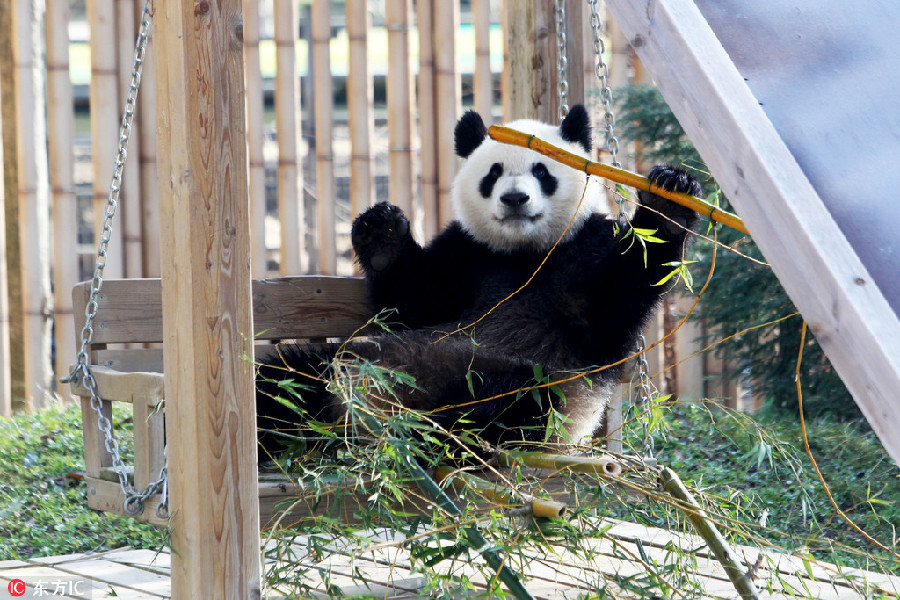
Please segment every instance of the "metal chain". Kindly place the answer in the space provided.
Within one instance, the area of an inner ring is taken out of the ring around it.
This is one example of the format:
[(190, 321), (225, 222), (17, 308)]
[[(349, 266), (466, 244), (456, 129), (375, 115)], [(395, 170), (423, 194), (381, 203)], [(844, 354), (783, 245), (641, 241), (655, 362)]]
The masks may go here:
[(566, 53), (567, 42), (565, 0), (555, 0), (555, 11), (558, 49), (558, 88), (559, 102), (558, 117), (561, 122), (568, 113), (569, 109), (568, 103), (568, 63)]
[[(615, 118), (612, 108), (613, 95), (609, 82), (609, 68), (603, 57), (606, 47), (601, 35), (601, 20), (597, 0), (587, 0), (591, 10), (591, 18), (590, 22), (593, 35), (593, 49), (596, 60), (596, 73), (601, 86), (600, 97), (604, 107), (603, 119), (606, 133), (606, 148), (610, 155), (612, 166), (618, 167), (622, 166), (618, 160), (619, 142), (614, 132)], [(639, 381), (635, 403), (639, 416), (651, 409), (653, 394), (649, 373), (649, 364), (646, 358), (646, 341), (643, 335), (639, 335), (637, 345)], [(654, 457), (654, 442), (649, 430), (649, 417), (641, 417), (642, 431), (643, 457), (649, 459)], [(628, 218), (624, 208), (624, 197), (617, 192), (615, 196), (618, 207), (617, 221), (623, 229), (628, 225)]]
[[(614, 135), (615, 118), (612, 108), (613, 97), (611, 88), (608, 82), (609, 78), (609, 68), (603, 57), (606, 47), (601, 35), (601, 18), (596, 0), (587, 0), (591, 10), (591, 18), (590, 22), (593, 35), (593, 49), (596, 60), (596, 74), (600, 83), (600, 98), (603, 103), (604, 109), (603, 119), (606, 135), (606, 148), (611, 158), (611, 165), (620, 168), (621, 164), (618, 159), (619, 143), (618, 138)], [(624, 198), (616, 192), (615, 197), (618, 209), (618, 213), (616, 219), (620, 227), (625, 228), (627, 224), (627, 215), (624, 208)]]
[(157, 514), (161, 516), (167, 512), (166, 479), (166, 465), (161, 469), (158, 479), (152, 482), (144, 490), (136, 490), (128, 480), (127, 468), (121, 457), (119, 445), (114, 435), (111, 421), (103, 412), (102, 400), (97, 388), (97, 382), (89, 366), (88, 348), (92, 342), (94, 321), (98, 310), (98, 301), (103, 283), (103, 275), (106, 264), (108, 248), (112, 235), (112, 221), (117, 211), (121, 189), (122, 178), (127, 159), (127, 148), (132, 128), (136, 103), (152, 18), (151, 0), (145, 0), (134, 55), (132, 75), (120, 127), (119, 145), (103, 223), (100, 232), (95, 269), (92, 279), (90, 295), (85, 310), (85, 323), (81, 333), (81, 343), (76, 365), (71, 373), (60, 381), (65, 383), (81, 379), (90, 396), (90, 405), (97, 414), (97, 426), (103, 434), (105, 449), (112, 456), (113, 469), (117, 475), (125, 498), (124, 507), (126, 512), (132, 515), (141, 513), (146, 499), (157, 493), (163, 493), (163, 501), (157, 509)]

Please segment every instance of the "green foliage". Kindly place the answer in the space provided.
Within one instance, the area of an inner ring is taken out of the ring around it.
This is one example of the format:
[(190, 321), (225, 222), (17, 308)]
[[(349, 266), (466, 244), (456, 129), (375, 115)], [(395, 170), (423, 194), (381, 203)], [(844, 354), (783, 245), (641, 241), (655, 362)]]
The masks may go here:
[[(798, 316), (739, 335), (735, 335), (750, 327), (772, 322), (797, 311), (755, 244), (749, 238), (729, 228), (719, 227), (717, 237), (720, 246), (698, 239), (692, 250), (696, 263), (690, 266), (695, 280), (705, 281), (715, 253), (715, 274), (699, 305), (699, 310), (708, 325), (707, 334), (701, 342), (705, 345), (719, 342), (715, 348), (716, 355), (728, 357), (729, 377), (740, 380), (749, 370), (754, 393), (763, 397), (771, 408), (789, 416), (796, 416), (797, 399), (794, 374), (800, 343), (801, 320)], [(704, 185), (705, 192), (728, 211), (731, 207), (706, 173), (701, 159), (656, 88), (642, 85), (621, 90), (623, 98), (617, 121), (625, 136), (641, 141), (644, 160), (648, 163), (669, 163), (692, 169)], [(828, 415), (848, 419), (860, 419), (859, 410), (817, 343), (811, 337), (804, 351), (801, 375), (806, 413), (811, 416)]]
[[(84, 469), (82, 449), (81, 412), (77, 406), (71, 405), (67, 407), (53, 406), (35, 413), (0, 419), (0, 454), (3, 458), (0, 476), (0, 560), (105, 550), (124, 546), (157, 549), (166, 544), (163, 530), (120, 516), (94, 512), (87, 507), (85, 485), (78, 476)], [(131, 428), (122, 422), (122, 415), (115, 413), (116, 427), (128, 438)]]

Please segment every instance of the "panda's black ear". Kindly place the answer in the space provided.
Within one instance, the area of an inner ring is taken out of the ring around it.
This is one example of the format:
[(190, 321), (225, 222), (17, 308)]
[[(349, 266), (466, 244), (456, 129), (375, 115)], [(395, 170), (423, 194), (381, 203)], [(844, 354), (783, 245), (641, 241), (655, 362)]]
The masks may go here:
[(586, 152), (591, 152), (592, 148), (592, 135), (590, 118), (584, 106), (579, 104), (571, 107), (562, 122), (560, 129), (561, 136), (563, 140), (580, 144)]
[(458, 156), (462, 158), (466, 158), (483, 142), (487, 135), (487, 130), (481, 117), (477, 112), (470, 110), (465, 113), (460, 119), (456, 125), (454, 133), (455, 137), (455, 151)]

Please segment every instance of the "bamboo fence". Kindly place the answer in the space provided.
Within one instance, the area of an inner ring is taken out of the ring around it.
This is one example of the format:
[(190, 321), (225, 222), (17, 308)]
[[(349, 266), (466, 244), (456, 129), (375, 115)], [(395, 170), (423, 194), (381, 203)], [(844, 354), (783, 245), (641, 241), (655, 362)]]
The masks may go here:
[[(12, 413), (12, 393), (10, 361), (10, 330), (8, 297), (6, 293), (0, 293), (0, 417), (9, 417)], [(7, 290), (8, 282), (6, 260), (0, 260), (0, 290)], [(6, 242), (6, 234), (5, 213), (0, 210), (0, 248), (5, 248)], [(0, 183), (0, 202), (5, 202), (5, 186)], [(0, 165), (3, 165), (3, 144), (0, 144)], [(0, 119), (0, 134), (2, 134), (2, 119)]]
[[(463, 93), (471, 92), (474, 107), (490, 125), (496, 113), (495, 73), (491, 72), (491, 24), (503, 18), (507, 52), (526, 62), (535, 45), (523, 41), (539, 36), (543, 72), (534, 74), (531, 62), (519, 81), (505, 81), (501, 92), (506, 112), (510, 95), (530, 104), (537, 89), (552, 97), (556, 46), (552, 1), (511, 5), (492, 15), (489, 0), (472, 1), (474, 47), (461, 49), (475, 54), (471, 88), (465, 90), (457, 58), (461, 17), (459, 3), (430, 0), (385, 0), (383, 17), (387, 38), (386, 67), (373, 62), (372, 5), (364, 0), (349, 0), (342, 15), (328, 0), (316, 0), (302, 17), (291, 0), (273, 0), (271, 4), (245, 3), (243, 36), (251, 231), (251, 264), (254, 278), (270, 274), (267, 252), (277, 246), (279, 274), (346, 272), (346, 220), (380, 199), (401, 206), (426, 240), (450, 220), (449, 190), (459, 162), (453, 147), (453, 125), (461, 114)], [(7, 240), (23, 258), (6, 248), (11, 281), (0, 286), (9, 288), (10, 334), (0, 329), (0, 377), (18, 355), (29, 366), (11, 367), (12, 377), (26, 373), (28, 392), (54, 390), (49, 374), (48, 314), (55, 318), (56, 376), (66, 370), (75, 344), (69, 292), (77, 278), (87, 275), (86, 239), (79, 246), (76, 225), (84, 210), (77, 210), (76, 178), (73, 94), (69, 60), (69, 8), (66, 0), (48, 0), (46, 18), (46, 61), (49, 135), (38, 142), (40, 99), (35, 99), (29, 48), (36, 48), (34, 0), (13, 0), (11, 12), (16, 15), (18, 61), (14, 81), (3, 80), (3, 98), (17, 98), (18, 120), (4, 122), (18, 141), (16, 181), (48, 181), (52, 192), (53, 257), (47, 256), (46, 224), (38, 225), (40, 189), (19, 184), (16, 198), (7, 197)], [(91, 59), (90, 99), (91, 193), (95, 226), (103, 218), (116, 153), (124, 93), (131, 77), (136, 26), (144, 0), (88, 0)], [(152, 27), (119, 209), (122, 220), (114, 227), (105, 276), (154, 277), (161, 274), (157, 161), (156, 55)], [(597, 89), (589, 14), (568, 2), (570, 105), (581, 100), (573, 80), (583, 80), (588, 91)], [(386, 72), (387, 159), (376, 156), (374, 83)], [(335, 118), (332, 56), (348, 56), (346, 130)], [(280, 240), (266, 240), (266, 194), (276, 194)], [(628, 55), (614, 44), (609, 53), (618, 63), (610, 66), (613, 76), (621, 78)], [(274, 100), (274, 141), (267, 136), (264, 101), (269, 93)], [(349, 163), (350, 197), (338, 198), (337, 179)], [(272, 47), (276, 61), (270, 90), (262, 69)], [(306, 178), (315, 206), (304, 203), (304, 163), (315, 168)], [(303, 114), (314, 127), (307, 145), (301, 139)], [(347, 29), (347, 48), (338, 49), (333, 30)], [(307, 70), (297, 60), (305, 46), (311, 59)], [(52, 266), (54, 295), (49, 300), (47, 278)], [(310, 86), (301, 102), (301, 71)], [(3, 413), (11, 395), (19, 399), (21, 392), (4, 392)], [(387, 171), (387, 193), (375, 185)], [(41, 161), (50, 160), (50, 173), (41, 176)], [(261, 26), (271, 18), (273, 38)]]

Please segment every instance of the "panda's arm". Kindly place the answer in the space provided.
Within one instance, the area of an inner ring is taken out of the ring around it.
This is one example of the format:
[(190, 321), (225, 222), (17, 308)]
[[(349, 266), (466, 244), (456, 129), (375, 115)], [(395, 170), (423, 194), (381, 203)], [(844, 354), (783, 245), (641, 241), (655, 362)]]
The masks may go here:
[(472, 293), (472, 284), (465, 277), (475, 259), (476, 245), (454, 222), (424, 249), (413, 238), (409, 231), (409, 224), (398, 208), (380, 203), (360, 216), (354, 224), (352, 239), (359, 263), (367, 279), (370, 302), (376, 310), (397, 309), (397, 320), (407, 327), (418, 327), (456, 320)]

